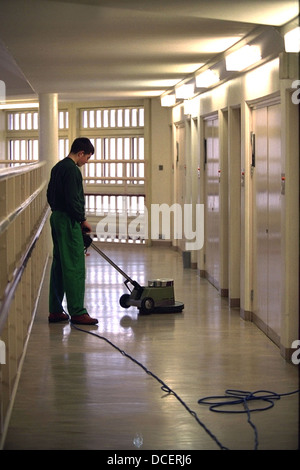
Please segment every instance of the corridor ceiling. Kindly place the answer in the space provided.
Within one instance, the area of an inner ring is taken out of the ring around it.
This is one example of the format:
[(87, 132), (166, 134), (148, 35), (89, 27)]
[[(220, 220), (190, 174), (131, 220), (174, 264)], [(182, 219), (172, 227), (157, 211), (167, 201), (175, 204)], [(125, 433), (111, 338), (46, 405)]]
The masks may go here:
[(5, 83), (7, 100), (36, 98), (41, 93), (58, 93), (59, 101), (114, 100), (155, 97), (160, 95), (253, 31), (258, 26), (281, 27), (299, 14), (299, 0), (103, 0), (0, 0), (0, 79)]

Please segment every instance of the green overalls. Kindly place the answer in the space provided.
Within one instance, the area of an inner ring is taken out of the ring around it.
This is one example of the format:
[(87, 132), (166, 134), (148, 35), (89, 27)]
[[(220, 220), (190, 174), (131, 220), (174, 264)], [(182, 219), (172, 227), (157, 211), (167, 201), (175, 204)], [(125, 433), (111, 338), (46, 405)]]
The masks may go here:
[(47, 191), (47, 199), (52, 211), (50, 219), (52, 237), (53, 241), (53, 259), (51, 268), (49, 298), (49, 313), (62, 313), (62, 303), (65, 293), (67, 303), (68, 311), (71, 316), (76, 315), (81, 315), (87, 313), (84, 307), (85, 283), (85, 257), (83, 240), (80, 223), (85, 220), (84, 197), (82, 182), (82, 176), (79, 169), (71, 158), (66, 157), (55, 165), (51, 172), (51, 176)]

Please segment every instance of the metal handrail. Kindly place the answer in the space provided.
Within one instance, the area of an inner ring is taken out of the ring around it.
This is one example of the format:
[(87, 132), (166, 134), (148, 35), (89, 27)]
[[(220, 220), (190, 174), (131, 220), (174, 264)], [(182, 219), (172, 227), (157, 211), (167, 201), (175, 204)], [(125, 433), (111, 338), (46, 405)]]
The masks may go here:
[(0, 307), (0, 334), (8, 316), (9, 310), (17, 288), (28, 261), (30, 258), (33, 250), (39, 238), (47, 220), (50, 212), (50, 208), (46, 206), (42, 219), (29, 244), (13, 274), (13, 278), (8, 284), (4, 293), (4, 297)]
[[(43, 166), (47, 163), (45, 162), (24, 163), (24, 165), (20, 160), (21, 165), (17, 167), (4, 168), (0, 169), (0, 180), (2, 180), (14, 176), (28, 172)], [(11, 161), (7, 160), (7, 164)]]
[(8, 215), (2, 219), (0, 221), (0, 236), (7, 228), (20, 214), (25, 209), (30, 205), (33, 201), (42, 191), (45, 187), (46, 185), (46, 181), (44, 181), (37, 190), (33, 193), (19, 206), (15, 209)]

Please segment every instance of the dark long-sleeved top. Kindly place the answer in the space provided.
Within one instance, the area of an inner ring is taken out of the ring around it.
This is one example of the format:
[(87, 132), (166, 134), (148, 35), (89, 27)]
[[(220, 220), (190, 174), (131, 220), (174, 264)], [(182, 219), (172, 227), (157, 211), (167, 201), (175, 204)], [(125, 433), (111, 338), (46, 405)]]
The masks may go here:
[(52, 211), (56, 210), (65, 212), (74, 220), (80, 222), (85, 221), (85, 204), (82, 177), (81, 172), (74, 161), (71, 158), (67, 157), (60, 161), (52, 168), (51, 175), (47, 190), (47, 199)]

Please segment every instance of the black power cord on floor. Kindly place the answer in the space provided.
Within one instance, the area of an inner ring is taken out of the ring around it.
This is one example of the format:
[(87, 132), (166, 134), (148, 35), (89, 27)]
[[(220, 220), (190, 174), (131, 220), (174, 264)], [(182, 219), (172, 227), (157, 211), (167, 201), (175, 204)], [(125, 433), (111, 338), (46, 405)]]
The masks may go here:
[(205, 425), (199, 418), (196, 412), (190, 409), (187, 404), (183, 401), (177, 393), (169, 387), (166, 383), (153, 373), (149, 370), (141, 363), (133, 357), (128, 354), (123, 350), (109, 340), (107, 338), (89, 330), (87, 330), (80, 328), (76, 325), (70, 323), (72, 328), (74, 328), (79, 331), (89, 334), (107, 342), (111, 346), (121, 353), (121, 354), (129, 359), (144, 370), (147, 374), (151, 376), (161, 384), (161, 389), (165, 392), (174, 396), (194, 418), (197, 422), (214, 441), (218, 445), (221, 450), (230, 450), (222, 445), (220, 441), (216, 437)]
[[(268, 410), (274, 406), (274, 402), (282, 397), (300, 393), (300, 390), (287, 393), (279, 394), (270, 391), (260, 390), (253, 392), (227, 389), (224, 396), (212, 396), (203, 398), (198, 400), (198, 404), (210, 405), (209, 409), (214, 412), (231, 414), (238, 413), (243, 413), (247, 414), (247, 420), (249, 424), (253, 429), (254, 433), (254, 450), (258, 449), (258, 436), (257, 429), (251, 419), (251, 413), (255, 412)], [(155, 374), (149, 370), (141, 363), (116, 345), (107, 338), (89, 330), (82, 329), (71, 323), (71, 326), (77, 330), (91, 335), (103, 340), (137, 365), (161, 384), (161, 389), (165, 392), (174, 396), (193, 417), (196, 421), (215, 442), (221, 450), (228, 450), (206, 426), (199, 418), (196, 412), (190, 409), (188, 405), (182, 400), (180, 396)], [(224, 406), (243, 405), (243, 410), (225, 410)], [(263, 406), (258, 408), (250, 409), (248, 405), (251, 402), (259, 402), (263, 402)]]

